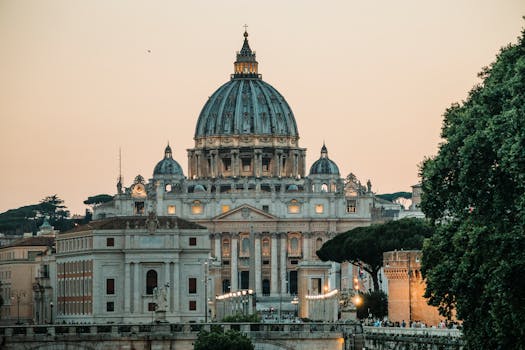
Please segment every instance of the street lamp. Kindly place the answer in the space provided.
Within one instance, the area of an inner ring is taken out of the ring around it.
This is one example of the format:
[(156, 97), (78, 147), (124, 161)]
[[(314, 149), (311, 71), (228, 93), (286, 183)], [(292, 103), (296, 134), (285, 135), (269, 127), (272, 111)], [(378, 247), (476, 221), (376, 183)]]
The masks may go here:
[(50, 324), (53, 324), (53, 309), (54, 305), (52, 301), (49, 303), (50, 307)]
[(297, 296), (294, 296), (293, 300), (292, 298), (291, 304), (295, 305), (295, 316), (298, 317), (298, 308), (299, 300)]

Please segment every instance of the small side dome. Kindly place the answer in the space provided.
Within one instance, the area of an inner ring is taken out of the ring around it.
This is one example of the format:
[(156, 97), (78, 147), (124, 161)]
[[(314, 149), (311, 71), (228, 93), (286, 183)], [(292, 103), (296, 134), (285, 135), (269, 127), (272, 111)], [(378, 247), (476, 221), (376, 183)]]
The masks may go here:
[(206, 192), (206, 191), (203, 185), (199, 184), (197, 184), (196, 186), (195, 184), (194, 191), (195, 193), (202, 192)]
[(340, 174), (338, 167), (335, 162), (334, 162), (328, 158), (328, 152), (324, 143), (321, 150), (321, 156), (311, 167), (310, 171), (310, 175), (335, 175), (339, 176)]
[(299, 191), (298, 186), (294, 184), (292, 184), (288, 186), (287, 191), (288, 192), (295, 192)]
[(157, 163), (154, 169), (153, 175), (179, 175), (183, 176), (183, 172), (181, 167), (178, 162), (173, 159), (171, 147), (170, 148), (169, 143), (165, 149), (165, 154), (164, 159)]

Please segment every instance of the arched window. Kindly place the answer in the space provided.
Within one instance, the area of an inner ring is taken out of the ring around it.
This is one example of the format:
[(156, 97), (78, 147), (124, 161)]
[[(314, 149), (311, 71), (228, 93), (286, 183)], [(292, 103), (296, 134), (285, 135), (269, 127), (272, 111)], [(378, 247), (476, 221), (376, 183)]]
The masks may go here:
[(288, 205), (288, 212), (294, 214), (296, 214), (300, 212), (300, 206), (299, 202), (295, 199), (292, 199)]
[(230, 280), (228, 279), (223, 279), (222, 284), (222, 292), (224, 293), (228, 293), (230, 290)]
[(268, 279), (263, 279), (262, 284), (262, 290), (263, 296), (269, 296), (270, 294), (270, 280)]
[(321, 186), (321, 192), (328, 192), (328, 185), (325, 183), (324, 182)]
[(192, 202), (191, 210), (192, 214), (202, 214), (203, 210), (203, 206), (201, 202), (197, 200), (196, 200)]
[(146, 275), (146, 294), (151, 295), (153, 294), (153, 290), (157, 287), (157, 272), (154, 270), (149, 270)]

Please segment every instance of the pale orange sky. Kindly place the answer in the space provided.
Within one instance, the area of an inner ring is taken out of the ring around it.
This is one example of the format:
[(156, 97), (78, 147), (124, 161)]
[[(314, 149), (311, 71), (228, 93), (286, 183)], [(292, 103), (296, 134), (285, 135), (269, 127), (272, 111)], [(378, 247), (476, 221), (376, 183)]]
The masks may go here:
[(192, 147), (194, 130), (199, 112), (206, 100), (232, 74), (235, 52), (241, 48), (243, 25), (248, 24), (250, 46), (255, 50), (263, 78), (281, 92), (293, 109), (301, 136), (300, 145), (308, 149), (308, 168), (319, 156), (320, 147), (325, 139), (330, 158), (338, 164), (343, 176), (353, 171), (363, 182), (371, 178), (374, 192), (382, 193), (405, 190), (417, 182), (418, 165), (424, 157), (436, 154), (443, 111), (452, 103), (463, 100), (473, 85), (478, 82), (477, 73), (493, 61), (500, 47), (515, 41), (524, 25), (525, 0), (357, 1), (251, 1), (21, 0), (0, 0), (0, 160), (4, 192), (0, 199), (0, 211), (38, 202), (47, 195), (58, 193), (73, 213), (84, 213), (82, 201), (91, 195), (102, 193), (114, 194), (118, 168), (118, 148), (122, 147), (123, 176), (127, 187), (138, 173), (149, 179), (155, 165), (163, 156), (164, 147), (169, 139), (176, 158), (187, 173), (186, 149)]

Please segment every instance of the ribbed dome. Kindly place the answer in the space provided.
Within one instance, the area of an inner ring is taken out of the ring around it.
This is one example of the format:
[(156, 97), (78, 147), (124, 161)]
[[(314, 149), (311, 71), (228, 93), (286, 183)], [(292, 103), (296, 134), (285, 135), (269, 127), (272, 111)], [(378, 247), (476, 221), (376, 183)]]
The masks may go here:
[(172, 152), (171, 148), (168, 143), (168, 145), (165, 150), (165, 154), (164, 159), (158, 162), (154, 169), (153, 175), (183, 175), (183, 171), (179, 163), (172, 158)]
[(297, 125), (292, 110), (281, 94), (269, 84), (257, 78), (235, 78), (222, 86), (211, 96), (202, 109), (196, 126), (195, 137), (218, 135), (238, 135), (245, 134), (298, 136)]
[(220, 87), (213, 93), (204, 106), (199, 116), (195, 132), (195, 138), (207, 136), (230, 135), (267, 135), (298, 136), (297, 125), (292, 110), (281, 94), (269, 84), (263, 81), (258, 73), (258, 63), (255, 56), (248, 43), (248, 33), (245, 31), (243, 45), (241, 51), (237, 53), (237, 58), (234, 64), (234, 73), (231, 80)]
[(321, 157), (317, 161), (312, 164), (310, 171), (310, 175), (315, 175), (319, 174), (326, 175), (340, 175), (339, 169), (335, 162), (334, 162), (328, 158), (328, 154), (326, 146), (323, 144), (321, 151)]

